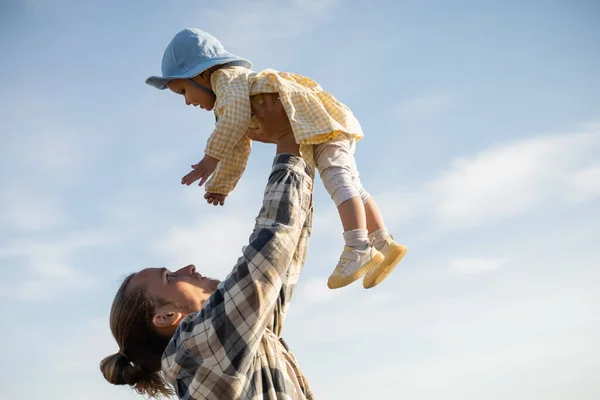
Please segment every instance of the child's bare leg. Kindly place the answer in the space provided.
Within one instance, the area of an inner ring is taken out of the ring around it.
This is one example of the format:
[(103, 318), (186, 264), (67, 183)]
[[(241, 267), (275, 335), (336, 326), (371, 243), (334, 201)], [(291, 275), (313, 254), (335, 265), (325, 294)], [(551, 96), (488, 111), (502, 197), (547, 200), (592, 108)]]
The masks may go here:
[(377, 231), (386, 229), (383, 218), (377, 205), (373, 198), (369, 196), (367, 200), (364, 205), (366, 216), (366, 225), (369, 235)]
[(368, 223), (365, 207), (360, 197), (353, 197), (340, 204), (337, 208), (345, 232), (357, 229), (361, 229), (362, 230), (367, 229)]

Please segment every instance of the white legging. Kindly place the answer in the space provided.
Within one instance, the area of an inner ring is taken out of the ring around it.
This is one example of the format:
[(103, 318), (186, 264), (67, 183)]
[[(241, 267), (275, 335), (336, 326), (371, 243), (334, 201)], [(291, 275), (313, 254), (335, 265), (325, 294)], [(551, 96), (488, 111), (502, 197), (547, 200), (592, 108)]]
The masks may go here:
[(361, 184), (354, 156), (355, 150), (355, 140), (345, 134), (341, 134), (334, 138), (314, 147), (314, 158), (322, 180), (325, 187), (337, 207), (344, 202), (355, 197), (360, 197), (364, 204), (371, 197)]

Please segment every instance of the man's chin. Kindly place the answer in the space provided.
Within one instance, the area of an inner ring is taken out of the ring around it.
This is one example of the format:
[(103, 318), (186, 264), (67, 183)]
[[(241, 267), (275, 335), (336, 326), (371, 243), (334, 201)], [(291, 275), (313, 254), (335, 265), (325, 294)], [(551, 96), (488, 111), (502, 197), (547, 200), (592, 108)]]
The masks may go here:
[(211, 290), (211, 293), (215, 291), (220, 282), (219, 280), (211, 278), (206, 277), (202, 277), (198, 282), (198, 286)]

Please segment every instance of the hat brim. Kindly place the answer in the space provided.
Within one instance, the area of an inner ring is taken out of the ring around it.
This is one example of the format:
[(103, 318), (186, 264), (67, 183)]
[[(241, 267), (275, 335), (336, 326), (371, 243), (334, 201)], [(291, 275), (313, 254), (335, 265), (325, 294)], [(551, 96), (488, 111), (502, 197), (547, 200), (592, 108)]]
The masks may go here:
[(194, 77), (214, 66), (224, 64), (232, 66), (241, 66), (250, 69), (252, 68), (252, 63), (248, 60), (236, 56), (230, 55), (231, 56), (226, 56), (209, 60), (201, 64), (195, 66), (186, 72), (178, 75), (161, 77), (157, 76), (152, 76), (146, 79), (146, 84), (147, 84), (161, 90), (167, 89), (169, 82), (175, 79), (185, 79)]

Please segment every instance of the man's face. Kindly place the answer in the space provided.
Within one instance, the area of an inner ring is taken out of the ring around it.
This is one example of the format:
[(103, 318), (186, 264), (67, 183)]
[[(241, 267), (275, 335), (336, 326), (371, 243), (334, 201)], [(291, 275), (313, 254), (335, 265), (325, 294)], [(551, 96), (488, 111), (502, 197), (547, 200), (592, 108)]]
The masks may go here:
[(152, 298), (159, 299), (164, 302), (175, 305), (185, 314), (199, 311), (210, 295), (215, 292), (219, 281), (205, 277), (197, 273), (194, 265), (189, 265), (174, 272), (172, 272), (165, 268), (148, 268), (140, 271), (133, 277), (130, 283), (130, 288), (143, 286)]

